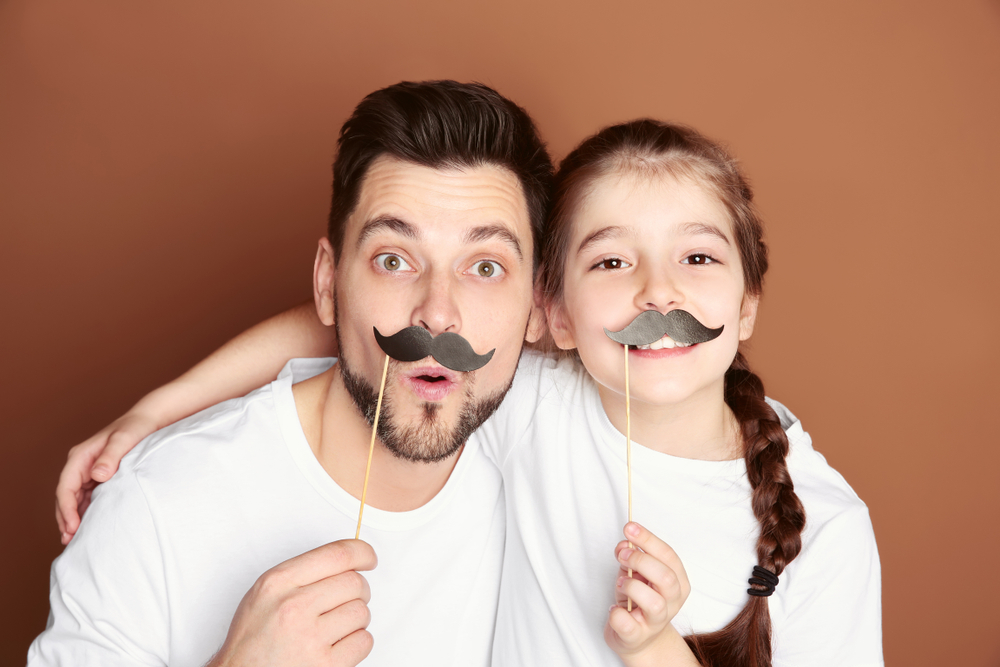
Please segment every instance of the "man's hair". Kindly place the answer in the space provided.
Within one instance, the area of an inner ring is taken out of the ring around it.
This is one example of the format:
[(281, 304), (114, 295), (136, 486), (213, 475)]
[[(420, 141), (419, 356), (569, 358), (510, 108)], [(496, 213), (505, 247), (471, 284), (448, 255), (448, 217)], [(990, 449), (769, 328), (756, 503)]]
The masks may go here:
[(525, 110), (484, 84), (444, 81), (402, 82), (374, 92), (364, 98), (341, 128), (333, 171), (333, 191), (328, 233), (336, 259), (340, 258), (347, 219), (357, 206), (363, 181), (373, 161), (384, 155), (430, 168), (458, 168), (491, 165), (506, 168), (518, 178), (526, 201), (534, 243), (534, 266), (539, 264), (541, 234), (548, 208), (553, 170), (551, 160), (532, 120)]

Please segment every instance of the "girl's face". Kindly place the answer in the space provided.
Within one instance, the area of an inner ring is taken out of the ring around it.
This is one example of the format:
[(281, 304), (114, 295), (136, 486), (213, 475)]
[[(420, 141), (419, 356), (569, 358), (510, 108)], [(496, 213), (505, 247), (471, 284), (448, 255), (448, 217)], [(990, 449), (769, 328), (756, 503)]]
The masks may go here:
[(586, 369), (605, 390), (624, 395), (624, 347), (608, 338), (603, 328), (618, 332), (643, 311), (652, 309), (664, 313), (674, 309), (685, 309), (710, 329), (725, 326), (721, 336), (711, 341), (687, 347), (629, 350), (630, 389), (632, 400), (657, 405), (675, 405), (697, 396), (722, 395), (724, 375), (737, 351), (738, 343), (751, 335), (758, 299), (744, 293), (742, 268), (730, 217), (718, 197), (695, 181), (663, 175), (642, 176), (614, 173), (599, 178), (575, 214), (564, 273), (563, 300), (548, 307), (552, 335), (561, 349), (576, 348)]

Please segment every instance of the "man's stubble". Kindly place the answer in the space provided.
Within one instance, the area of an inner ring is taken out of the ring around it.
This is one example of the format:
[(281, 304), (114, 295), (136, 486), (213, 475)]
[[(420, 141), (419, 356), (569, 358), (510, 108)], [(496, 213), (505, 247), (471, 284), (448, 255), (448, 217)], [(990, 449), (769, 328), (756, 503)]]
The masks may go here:
[[(477, 400), (473, 395), (476, 377), (475, 372), (463, 373), (462, 403), (456, 423), (450, 427), (440, 415), (441, 404), (428, 402), (423, 404), (421, 423), (409, 426), (399, 425), (393, 413), (392, 393), (388, 387), (399, 386), (393, 381), (400, 363), (391, 359), (383, 397), (377, 432), (378, 439), (394, 456), (407, 461), (431, 463), (447, 459), (458, 451), (472, 433), (498, 409), (514, 380), (513, 372), (505, 387)], [(334, 297), (335, 330), (339, 354), (338, 367), (345, 386), (361, 416), (371, 425), (374, 421), (378, 398), (377, 389), (360, 374), (353, 371), (341, 341), (337, 301)]]

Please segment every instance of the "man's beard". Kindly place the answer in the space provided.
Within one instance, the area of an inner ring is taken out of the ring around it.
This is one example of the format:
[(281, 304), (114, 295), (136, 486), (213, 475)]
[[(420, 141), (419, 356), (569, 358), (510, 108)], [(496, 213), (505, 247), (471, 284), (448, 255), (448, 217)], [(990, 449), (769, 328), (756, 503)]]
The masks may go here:
[[(423, 417), (419, 424), (403, 427), (395, 422), (392, 402), (388, 394), (384, 394), (376, 433), (381, 442), (394, 456), (408, 461), (432, 463), (446, 459), (458, 451), (472, 433), (495, 412), (502, 402), (513, 381), (513, 374), (504, 388), (478, 400), (474, 400), (470, 395), (475, 382), (475, 376), (474, 372), (465, 374), (463, 403), (456, 423), (450, 428), (439, 415), (441, 404), (428, 402), (424, 404)], [(335, 303), (335, 315), (337, 342), (340, 355), (338, 365), (345, 386), (357, 409), (369, 425), (373, 425), (378, 399), (378, 390), (361, 375), (352, 371), (342, 346)], [(390, 366), (398, 366), (397, 362), (390, 360)], [(390, 378), (394, 375), (390, 367)]]

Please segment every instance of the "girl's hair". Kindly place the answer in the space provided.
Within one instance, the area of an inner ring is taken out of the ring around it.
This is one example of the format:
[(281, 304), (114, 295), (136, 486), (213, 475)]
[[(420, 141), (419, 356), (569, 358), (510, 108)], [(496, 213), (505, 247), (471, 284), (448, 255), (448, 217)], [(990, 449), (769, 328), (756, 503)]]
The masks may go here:
[[(562, 298), (564, 267), (572, 231), (571, 220), (601, 176), (629, 174), (650, 177), (665, 176), (698, 184), (717, 196), (730, 215), (743, 270), (745, 293), (759, 297), (768, 263), (762, 223), (753, 202), (753, 192), (734, 159), (721, 147), (690, 128), (644, 119), (609, 127), (583, 142), (562, 161), (556, 177), (554, 204), (544, 239), (540, 284), (547, 299), (556, 302)], [(800, 551), (805, 512), (795, 492), (785, 461), (790, 446), (777, 414), (765, 401), (763, 384), (739, 351), (725, 375), (725, 400), (739, 422), (748, 479), (752, 488), (752, 508), (761, 528), (756, 547), (758, 564), (779, 576)], [(771, 667), (771, 627), (767, 597), (749, 596), (745, 607), (726, 627), (716, 632), (686, 637), (686, 642), (703, 665), (715, 667)]]

